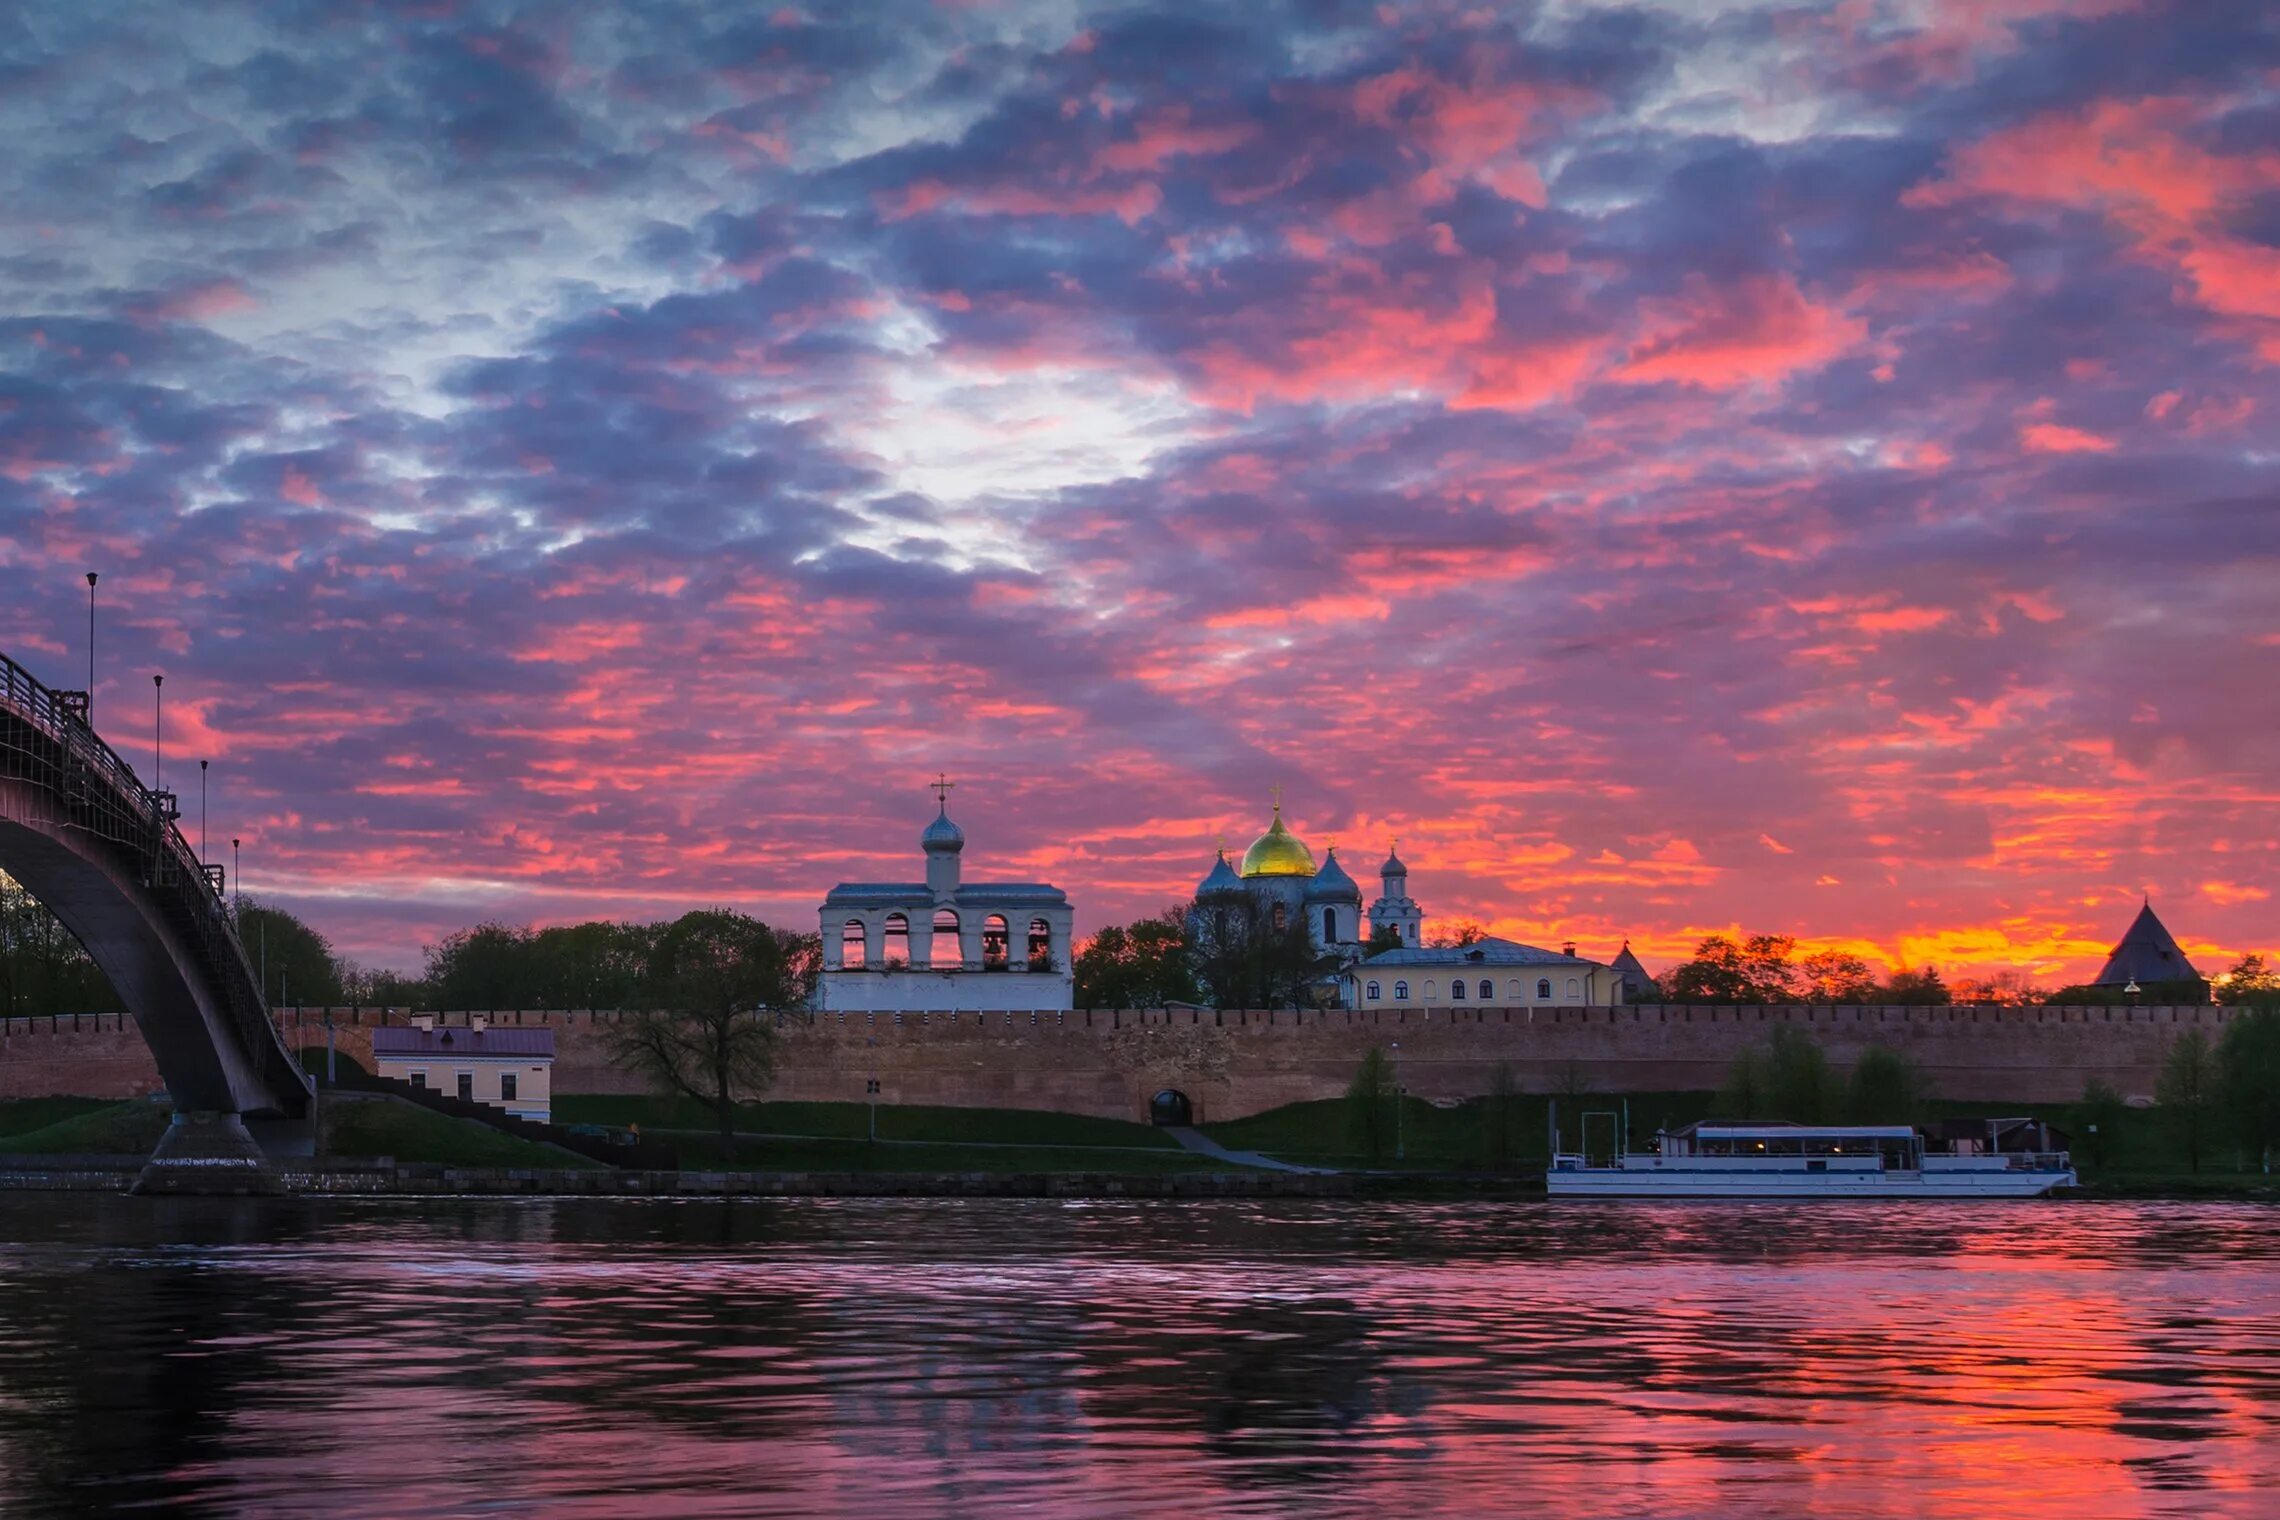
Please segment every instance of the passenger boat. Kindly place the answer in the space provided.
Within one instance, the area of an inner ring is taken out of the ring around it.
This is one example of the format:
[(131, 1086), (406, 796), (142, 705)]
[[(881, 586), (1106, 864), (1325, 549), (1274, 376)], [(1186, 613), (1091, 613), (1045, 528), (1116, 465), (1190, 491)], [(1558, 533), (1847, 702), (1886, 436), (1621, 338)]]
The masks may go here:
[(1914, 1126), (1816, 1125), (1708, 1120), (1658, 1134), (1655, 1151), (1598, 1158), (1556, 1153), (1546, 1181), (1551, 1197), (1904, 1198), (2012, 1198), (2036, 1196), (2078, 1182), (2066, 1151), (2053, 1145), (2050, 1127), (2028, 1119), (1953, 1122), (1940, 1127), (1937, 1144)]

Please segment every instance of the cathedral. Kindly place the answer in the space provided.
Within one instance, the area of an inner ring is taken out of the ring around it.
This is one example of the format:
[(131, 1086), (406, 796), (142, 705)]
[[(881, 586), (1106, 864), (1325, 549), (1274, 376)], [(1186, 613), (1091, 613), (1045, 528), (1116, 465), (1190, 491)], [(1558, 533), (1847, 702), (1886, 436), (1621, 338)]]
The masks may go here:
[[(1318, 952), (1348, 960), (1360, 958), (1366, 940), (1360, 887), (1340, 863), (1333, 845), (1319, 866), (1308, 846), (1288, 829), (1276, 801), (1269, 827), (1244, 851), (1239, 868), (1228, 861), (1224, 848), (1196, 890), (1198, 906), (1247, 896), (1263, 905), (1278, 929), (1303, 920)], [(1369, 912), (1372, 926), (1399, 925), (1406, 944), (1417, 944), (1422, 931), (1422, 912), (1407, 898), (1406, 869), (1396, 856), (1390, 856), (1381, 870), (1382, 895)]]

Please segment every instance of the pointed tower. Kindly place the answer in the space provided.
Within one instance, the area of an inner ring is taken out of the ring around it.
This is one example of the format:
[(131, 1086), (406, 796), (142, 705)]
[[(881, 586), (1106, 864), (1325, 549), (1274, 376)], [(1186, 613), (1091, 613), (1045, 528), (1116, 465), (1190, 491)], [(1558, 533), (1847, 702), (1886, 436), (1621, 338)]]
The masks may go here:
[(2092, 985), (2121, 987), (2132, 982), (2143, 984), (2202, 980), (2152, 908), (2148, 895), (2139, 912)]
[(1370, 905), (1369, 916), (1373, 932), (1391, 926), (1398, 930), (1403, 947), (1417, 948), (1422, 942), (1422, 910), (1408, 895), (1406, 865), (1399, 859), (1396, 842), (1380, 869), (1381, 897)]
[(1618, 955), (1610, 965), (1618, 981), (1623, 1002), (1641, 1001), (1649, 995), (1659, 993), (1658, 985), (1632, 951), (1626, 937)]

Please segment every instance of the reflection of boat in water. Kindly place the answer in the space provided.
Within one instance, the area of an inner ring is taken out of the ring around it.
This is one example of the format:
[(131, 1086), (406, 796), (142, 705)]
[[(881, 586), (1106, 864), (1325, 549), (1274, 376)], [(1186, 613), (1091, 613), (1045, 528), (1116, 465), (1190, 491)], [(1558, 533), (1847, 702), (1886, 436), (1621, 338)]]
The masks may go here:
[(2077, 1182), (2061, 1137), (2054, 1146), (2051, 1127), (2030, 1119), (1955, 1121), (1938, 1126), (1932, 1138), (1914, 1126), (1802, 1125), (1776, 1121), (1703, 1121), (1659, 1134), (1654, 1152), (1589, 1158), (1581, 1154), (1556, 1154), (1546, 1180), (1552, 1197), (1921, 1198), (2010, 1198), (2036, 1196)]

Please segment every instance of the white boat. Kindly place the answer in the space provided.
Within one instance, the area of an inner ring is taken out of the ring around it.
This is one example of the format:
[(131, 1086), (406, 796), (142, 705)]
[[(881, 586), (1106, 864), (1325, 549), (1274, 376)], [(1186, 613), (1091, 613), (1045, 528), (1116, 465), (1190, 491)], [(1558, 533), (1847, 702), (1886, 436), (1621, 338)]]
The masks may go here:
[(1708, 1120), (1659, 1134), (1654, 1152), (1600, 1157), (1556, 1153), (1546, 1176), (1551, 1197), (1909, 1198), (2012, 1198), (2037, 1196), (2078, 1181), (2066, 1151), (2052, 1147), (2049, 1127), (2030, 1120), (2005, 1119), (1944, 1126), (1937, 1148), (1914, 1126), (1818, 1125)]

